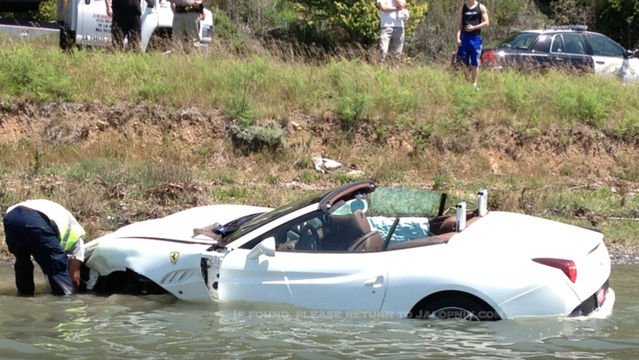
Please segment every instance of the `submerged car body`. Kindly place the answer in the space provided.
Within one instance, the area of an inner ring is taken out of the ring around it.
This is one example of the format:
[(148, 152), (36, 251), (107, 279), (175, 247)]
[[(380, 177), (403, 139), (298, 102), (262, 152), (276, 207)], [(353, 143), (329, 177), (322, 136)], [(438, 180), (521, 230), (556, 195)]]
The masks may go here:
[(614, 291), (608, 287), (610, 260), (601, 232), (516, 213), (487, 211), (486, 191), (479, 192), (477, 210), (466, 211), (466, 201), (450, 207), (451, 196), (422, 190), (380, 187), (368, 180), (348, 184), (276, 209), (239, 205), (216, 205), (193, 208), (163, 218), (134, 223), (88, 243), (89, 290), (110, 292), (167, 292), (183, 300), (226, 302), (243, 301), (276, 304), (288, 304), (307, 309), (381, 312), (394, 315), (422, 318), (429, 317), (492, 320), (531, 316), (605, 315), (610, 313), (615, 300)]
[(587, 30), (586, 26), (557, 26), (539, 30), (531, 30), (521, 31), (510, 36), (493, 48), (484, 50), (481, 57), (482, 65), (493, 69), (502, 69), (506, 68), (519, 70), (538, 69), (566, 69), (575, 70), (586, 73), (614, 76), (625, 82), (631, 82), (639, 80), (639, 59), (637, 50), (631, 51), (625, 49), (619, 44), (605, 35)]

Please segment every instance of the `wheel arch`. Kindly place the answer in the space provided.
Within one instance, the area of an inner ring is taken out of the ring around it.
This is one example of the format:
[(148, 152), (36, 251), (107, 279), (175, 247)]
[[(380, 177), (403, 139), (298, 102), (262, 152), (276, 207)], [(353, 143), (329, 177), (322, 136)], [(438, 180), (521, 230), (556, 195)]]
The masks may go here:
[(505, 318), (499, 308), (493, 307), (490, 303), (478, 296), (465, 291), (455, 290), (443, 290), (428, 295), (417, 302), (412, 308), (408, 314), (408, 318), (420, 318), (420, 314), (423, 314), (425, 309), (427, 309), (433, 303), (464, 299), (473, 302), (482, 307), (484, 311), (491, 311), (498, 316), (497, 320)]

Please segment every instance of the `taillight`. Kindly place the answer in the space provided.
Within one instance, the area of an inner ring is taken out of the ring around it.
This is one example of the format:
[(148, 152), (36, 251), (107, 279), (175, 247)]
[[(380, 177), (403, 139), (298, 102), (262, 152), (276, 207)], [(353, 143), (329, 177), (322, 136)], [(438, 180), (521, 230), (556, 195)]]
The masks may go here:
[(496, 63), (494, 50), (486, 50), (482, 52), (481, 57), (481, 63), (487, 65), (493, 65)]
[(548, 266), (556, 268), (562, 270), (567, 277), (575, 284), (577, 277), (577, 269), (574, 261), (570, 260), (550, 258), (536, 258), (532, 261)]

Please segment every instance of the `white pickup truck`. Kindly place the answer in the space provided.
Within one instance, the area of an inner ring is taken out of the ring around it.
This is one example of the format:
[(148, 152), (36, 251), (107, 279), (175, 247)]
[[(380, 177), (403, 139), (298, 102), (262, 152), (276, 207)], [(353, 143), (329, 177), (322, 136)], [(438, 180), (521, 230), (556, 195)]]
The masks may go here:
[[(98, 46), (111, 46), (111, 18), (107, 15), (105, 0), (58, 0), (57, 19), (60, 26), (60, 48), (67, 50), (75, 45)], [(149, 1), (141, 0), (142, 13), (141, 18), (142, 27), (141, 40), (141, 47), (144, 52), (155, 39), (169, 39), (172, 32), (173, 13), (168, 0), (153, 0)], [(205, 44), (210, 42), (213, 28), (213, 15), (209, 9), (205, 9), (205, 17), (200, 21), (199, 36), (200, 42)]]

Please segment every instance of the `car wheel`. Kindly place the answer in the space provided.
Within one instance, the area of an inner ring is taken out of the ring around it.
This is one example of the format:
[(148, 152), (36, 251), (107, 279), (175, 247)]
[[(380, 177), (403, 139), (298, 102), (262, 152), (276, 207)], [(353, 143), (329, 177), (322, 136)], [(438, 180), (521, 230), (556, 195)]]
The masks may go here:
[(468, 295), (456, 295), (455, 297), (443, 296), (430, 300), (422, 304), (420, 303), (408, 317), (422, 319), (461, 319), (471, 321), (490, 321), (499, 320), (500, 318), (496, 311), (487, 304), (479, 299), (476, 299)]

